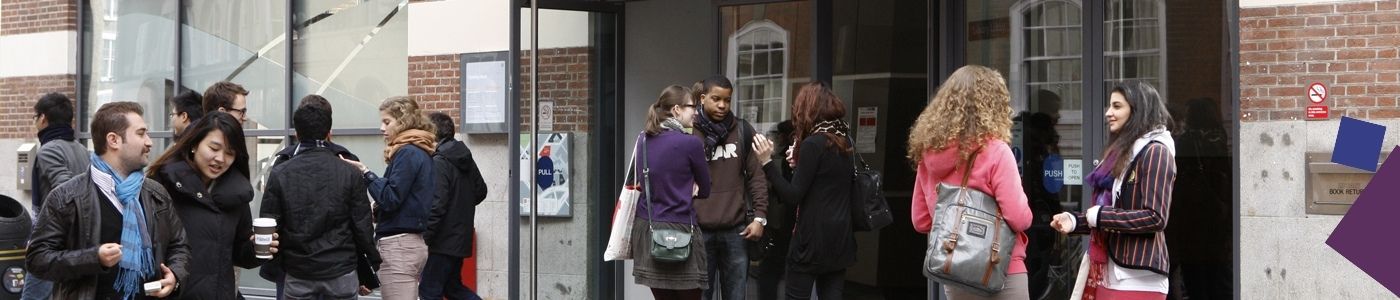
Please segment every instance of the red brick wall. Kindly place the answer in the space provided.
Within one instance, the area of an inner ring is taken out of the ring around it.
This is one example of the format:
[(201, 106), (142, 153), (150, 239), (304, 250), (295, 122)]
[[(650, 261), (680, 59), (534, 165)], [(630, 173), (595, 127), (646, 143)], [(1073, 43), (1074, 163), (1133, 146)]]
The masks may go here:
[[(61, 92), (74, 99), (76, 77), (72, 75), (40, 75), (42, 76), (0, 77), (0, 138), (33, 138), (35, 133), (33, 126), (33, 105), (41, 95), (52, 92)], [(77, 2), (70, 0), (4, 0), (0, 5), (0, 36), (67, 30), (77, 30)]]
[(422, 109), (432, 112), (440, 111), (452, 116), (455, 122), (460, 124), (459, 110), (460, 106), (460, 55), (452, 54), (420, 56), (410, 56), (408, 65), (409, 75), (408, 91), (410, 97), (418, 101)]
[(1290, 6), (1242, 8), (1240, 12), (1240, 67), (1241, 117), (1243, 121), (1266, 121), (1299, 120), (1304, 119), (1304, 107), (1310, 104), (1306, 92), (1307, 85), (1316, 82), (1327, 84), (1329, 94), (1325, 103), (1331, 110), (1330, 118), (1346, 116), (1371, 119), (1387, 119), (1400, 118), (1400, 106), (1396, 106), (1400, 91), (1400, 35), (1400, 11), (1396, 0)]
[(72, 100), (75, 96), (75, 83), (76, 77), (72, 75), (48, 75), (44, 76), (11, 77), (0, 78), (0, 138), (33, 138), (35, 135), (33, 119), (34, 114), (33, 106), (42, 95), (52, 92), (60, 92), (65, 94)]
[[(554, 101), (554, 132), (585, 132), (590, 130), (589, 123), (592, 100), (589, 90), (591, 84), (589, 47), (542, 49), (539, 69), (540, 83), (540, 101)], [(531, 53), (523, 50), (521, 60), (521, 82), (523, 87), (521, 93), (521, 130), (529, 130), (531, 114), (534, 112), (528, 101), (531, 96)]]
[[(554, 101), (554, 130), (562, 132), (585, 132), (590, 129), (589, 122), (592, 99), (589, 92), (590, 82), (589, 47), (544, 49), (540, 64), (541, 101)], [(425, 110), (445, 112), (460, 124), (460, 55), (454, 54), (409, 57), (409, 95), (420, 103)], [(524, 50), (521, 57), (522, 71), (521, 110), (522, 130), (528, 130), (532, 109), (528, 101), (531, 91), (530, 81), (531, 53)]]
[(77, 30), (77, 1), (69, 0), (5, 0), (0, 5), (0, 35), (11, 35), (42, 32), (68, 30)]

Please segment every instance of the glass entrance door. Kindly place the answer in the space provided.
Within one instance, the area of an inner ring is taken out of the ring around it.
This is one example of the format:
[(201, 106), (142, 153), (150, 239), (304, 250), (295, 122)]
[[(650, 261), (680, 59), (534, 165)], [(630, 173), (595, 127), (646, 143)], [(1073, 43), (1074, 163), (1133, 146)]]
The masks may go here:
[(1050, 1), (968, 1), (964, 7), (967, 24), (965, 54), (967, 64), (987, 66), (999, 70), (1005, 77), (1012, 95), (1012, 104), (1015, 111), (1012, 142), (1013, 152), (1016, 156), (1024, 190), (1035, 219), (1026, 233), (1029, 239), (1026, 262), (1032, 299), (1059, 299), (1068, 297), (1086, 241), (1082, 236), (1063, 236), (1047, 225), (1050, 218), (1059, 212), (1080, 210), (1086, 198), (1083, 177), (1086, 168), (1092, 168), (1095, 155), (1092, 144), (1099, 135), (1093, 123), (1101, 119), (1102, 99), (1086, 98), (1084, 91), (1084, 20), (1080, 1), (1054, 0)]
[[(547, 9), (543, 3), (534, 17), (530, 7), (520, 8), (519, 30), (520, 44), (519, 102), (520, 122), (517, 129), (514, 174), (519, 174), (512, 188), (510, 203), (519, 214), (508, 226), (519, 234), (518, 244), (511, 245), (512, 257), (500, 261), (519, 266), (508, 275), (517, 279), (510, 297), (516, 299), (611, 299), (615, 264), (602, 261), (602, 249), (606, 246), (618, 183), (614, 176), (620, 159), (608, 154), (617, 152), (619, 73), (618, 30), (619, 16), (611, 4), (567, 9)], [(538, 33), (537, 44), (532, 48), (532, 31)]]
[(1231, 212), (1229, 183), (1232, 178), (1228, 122), (1234, 118), (1220, 99), (1231, 99), (1225, 88), (1232, 79), (1215, 76), (1225, 63), (1226, 46), (1221, 38), (1227, 28), (1222, 7), (1204, 9), (1168, 0), (996, 0), (992, 1), (950, 1), (941, 7), (954, 9), (960, 21), (949, 22), (944, 37), (956, 44), (952, 69), (963, 64), (985, 65), (1001, 71), (1007, 80), (1017, 114), (1013, 142), (1025, 190), (1035, 217), (1029, 235), (1026, 262), (1032, 299), (1062, 299), (1068, 296), (1086, 240), (1081, 237), (1064, 237), (1048, 227), (1049, 218), (1060, 211), (1088, 209), (1092, 190), (1085, 187), (1084, 177), (1096, 166), (1110, 134), (1102, 123), (1105, 103), (1114, 85), (1129, 80), (1145, 82), (1156, 87), (1176, 123), (1169, 125), (1175, 139), (1177, 174), (1170, 211), (1157, 212), (1170, 217), (1165, 232), (1171, 265), (1169, 297), (1229, 298), (1232, 292), (1231, 271), (1233, 249), (1230, 237)]

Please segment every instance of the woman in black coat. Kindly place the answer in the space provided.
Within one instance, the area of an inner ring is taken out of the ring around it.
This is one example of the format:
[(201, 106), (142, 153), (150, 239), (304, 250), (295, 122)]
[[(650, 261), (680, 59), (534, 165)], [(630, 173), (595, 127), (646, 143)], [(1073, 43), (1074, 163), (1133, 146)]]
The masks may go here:
[(846, 269), (855, 263), (855, 243), (851, 218), (851, 181), (854, 171), (852, 159), (853, 151), (847, 137), (850, 128), (841, 120), (845, 117), (844, 105), (826, 84), (812, 81), (801, 88), (793, 106), (793, 117), (795, 128), (794, 141), (798, 141), (789, 151), (787, 164), (794, 166), (792, 179), (786, 178), (771, 157), (774, 151), (772, 141), (756, 136), (754, 148), (759, 157), (763, 158), (768, 179), (783, 201), (796, 207), (795, 229), (792, 235), (787, 256), (786, 291), (787, 299), (809, 299), (814, 286), (819, 300), (841, 300)]
[[(254, 194), (249, 179), (248, 154), (239, 121), (227, 113), (212, 112), (196, 122), (151, 167), (147, 174), (163, 186), (171, 196), (173, 206), (183, 222), (192, 254), (187, 278), (180, 278), (181, 284), (173, 299), (239, 299), (233, 266), (249, 269), (257, 267), (266, 261), (255, 258), (253, 247), (252, 220), (249, 204)], [(273, 250), (275, 254), (277, 241), (274, 237)]]

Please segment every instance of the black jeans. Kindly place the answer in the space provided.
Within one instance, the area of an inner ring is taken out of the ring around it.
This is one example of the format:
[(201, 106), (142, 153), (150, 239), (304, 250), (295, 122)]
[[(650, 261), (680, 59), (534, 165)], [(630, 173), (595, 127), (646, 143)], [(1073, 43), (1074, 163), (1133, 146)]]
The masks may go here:
[(430, 253), (422, 272), (419, 293), (421, 299), (441, 299), (445, 298), (454, 300), (461, 299), (481, 299), (472, 291), (461, 283), (461, 271), (463, 258)]
[(844, 280), (846, 269), (820, 274), (816, 274), (800, 272), (789, 270), (786, 275), (786, 290), (788, 299), (797, 299), (801, 300), (810, 299), (813, 288), (815, 286), (818, 298), (822, 300), (838, 300), (842, 299)]
[(759, 276), (756, 283), (758, 287), (758, 296), (759, 300), (774, 300), (781, 299), (783, 294), (779, 287), (784, 275), (786, 264), (786, 257), (782, 256), (772, 255), (781, 252), (776, 249), (787, 249), (785, 248), (774, 247), (769, 256), (764, 258), (759, 267)]

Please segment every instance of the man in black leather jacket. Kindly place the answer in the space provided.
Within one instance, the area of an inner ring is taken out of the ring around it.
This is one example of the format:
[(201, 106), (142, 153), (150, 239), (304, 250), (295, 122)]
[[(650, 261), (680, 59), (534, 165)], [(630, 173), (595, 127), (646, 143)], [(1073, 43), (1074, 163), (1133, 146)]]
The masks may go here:
[(377, 266), (382, 261), (375, 247), (366, 186), (355, 168), (343, 162), (339, 154), (328, 146), (332, 120), (328, 102), (319, 96), (311, 95), (303, 99), (293, 116), (293, 124), (300, 142), (297, 152), (290, 159), (276, 165), (270, 171), (260, 213), (262, 217), (277, 219), (280, 242), (277, 263), (285, 273), (283, 296), (297, 299), (320, 296), (337, 299), (352, 297), (359, 291), (361, 283), (357, 274), (357, 262), (362, 258), (367, 258), (370, 265)]
[[(147, 165), (151, 144), (139, 104), (132, 102), (112, 102), (100, 107), (90, 123), (97, 160), (89, 170), (58, 186), (49, 195), (39, 217), (26, 254), (26, 265), (33, 275), (55, 282), (51, 299), (114, 299), (122, 296), (116, 287), (121, 282), (130, 282), (123, 289), (133, 292), (134, 298), (163, 298), (178, 289), (178, 280), (186, 277), (190, 251), (185, 238), (184, 226), (172, 207), (169, 195), (157, 182), (145, 180), (141, 170)], [(146, 242), (122, 243), (124, 228), (132, 228)], [(142, 283), (159, 282), (161, 288), (155, 293), (141, 293)], [(133, 249), (148, 249), (151, 266), (144, 264)], [(124, 213), (139, 208), (131, 217), (145, 220), (131, 222), (132, 227), (126, 227)], [(119, 275), (133, 274), (140, 278), (123, 281)], [(124, 187), (136, 189), (133, 194), (123, 193)], [(148, 269), (150, 274), (141, 274), (140, 269)]]
[(428, 116), (436, 127), (437, 150), (433, 156), (436, 176), (436, 189), (428, 227), (423, 237), (429, 247), (429, 257), (424, 269), (419, 290), (420, 299), (481, 299), (461, 283), (460, 276), (463, 259), (472, 255), (475, 207), (485, 199), (487, 190), (484, 180), (466, 144), (453, 138), (456, 126), (448, 115), (436, 111)]

